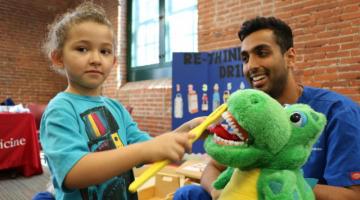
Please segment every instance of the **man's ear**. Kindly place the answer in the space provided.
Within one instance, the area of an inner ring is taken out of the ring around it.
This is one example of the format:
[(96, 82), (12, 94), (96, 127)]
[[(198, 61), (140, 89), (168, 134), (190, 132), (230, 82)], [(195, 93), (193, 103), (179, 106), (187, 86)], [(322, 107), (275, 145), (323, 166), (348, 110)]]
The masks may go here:
[(51, 52), (51, 61), (54, 67), (55, 65), (58, 68), (64, 68), (64, 65), (61, 53), (58, 52), (58, 51), (55, 51)]
[(292, 70), (295, 66), (296, 58), (296, 52), (294, 48), (292, 47), (290, 47), (285, 54), (286, 63), (288, 67), (288, 68), (292, 68)]

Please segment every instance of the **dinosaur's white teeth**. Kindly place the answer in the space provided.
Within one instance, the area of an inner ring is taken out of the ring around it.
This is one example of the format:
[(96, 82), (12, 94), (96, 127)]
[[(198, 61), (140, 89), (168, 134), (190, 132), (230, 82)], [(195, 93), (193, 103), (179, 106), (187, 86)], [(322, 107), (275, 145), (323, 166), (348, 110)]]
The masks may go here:
[(234, 134), (238, 135), (240, 132), (236, 125), (234, 125), (236, 124), (232, 122), (231, 124), (230, 122), (230, 125), (233, 131), (232, 130), (232, 134)]
[(219, 124), (221, 124), (224, 120), (224, 118), (222, 117), (218, 117), (220, 118), (216, 120), (211, 124), (210, 124), (208, 128), (210, 129), (215, 127)]
[(244, 144), (244, 142), (242, 141), (238, 141), (228, 140), (221, 138), (215, 134), (213, 137), (213, 141), (217, 144), (221, 145), (234, 146), (239, 146)]
[(222, 125), (228, 133), (237, 135), (238, 137), (239, 133), (241, 135), (236, 125), (236, 121), (235, 123), (232, 116), (229, 112), (224, 112), (222, 116), (223, 117), (226, 124), (222, 123)]
[(222, 123), (221, 125), (224, 129), (228, 131), (229, 125), (227, 124)]
[(222, 113), (222, 119), (223, 117), (226, 121), (229, 117), (229, 114), (227, 110), (226, 112)]
[(222, 123), (222, 126), (226, 129), (228, 133), (235, 135), (241, 139), (241, 140), (245, 140), (247, 138), (243, 135), (247, 135), (239, 131), (238, 125), (236, 121), (233, 120), (235, 120), (231, 114), (227, 111), (223, 113), (222, 116), (226, 124)]
[(242, 134), (238, 132), (236, 135), (238, 137), (242, 140), (244, 140), (245, 139)]

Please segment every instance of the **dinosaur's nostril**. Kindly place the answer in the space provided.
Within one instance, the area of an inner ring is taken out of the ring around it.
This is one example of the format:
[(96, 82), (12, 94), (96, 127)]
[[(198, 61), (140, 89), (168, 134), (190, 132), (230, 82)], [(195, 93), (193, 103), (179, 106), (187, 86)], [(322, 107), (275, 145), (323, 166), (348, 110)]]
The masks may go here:
[(250, 99), (251, 104), (255, 104), (259, 103), (259, 99), (255, 96), (251, 96)]

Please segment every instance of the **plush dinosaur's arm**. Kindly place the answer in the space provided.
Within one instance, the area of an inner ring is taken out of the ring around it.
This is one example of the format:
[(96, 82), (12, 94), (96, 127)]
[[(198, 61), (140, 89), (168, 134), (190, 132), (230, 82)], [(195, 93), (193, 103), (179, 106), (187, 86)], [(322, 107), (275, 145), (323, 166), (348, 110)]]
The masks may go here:
[(296, 175), (291, 171), (286, 170), (278, 171), (272, 171), (264, 170), (261, 175), (258, 184), (262, 186), (258, 187), (263, 189), (260, 192), (261, 199), (278, 200), (291, 200), (295, 199), (294, 196), (296, 192), (297, 191), (293, 191), (296, 189)]
[(305, 187), (298, 188), (296, 182), (298, 182), (300, 178), (301, 174), (300, 172), (295, 172), (290, 170), (272, 171), (264, 171), (261, 175), (258, 184), (263, 185), (257, 188), (262, 188), (259, 194), (262, 198), (260, 199), (277, 200), (285, 200), (304, 199), (301, 197), (307, 197), (306, 200), (314, 199), (313, 192), (312, 194), (311, 189), (304, 181), (302, 185)]
[(234, 168), (228, 167), (227, 169), (220, 174), (218, 178), (214, 181), (213, 186), (214, 188), (218, 190), (223, 189), (230, 180), (234, 170)]

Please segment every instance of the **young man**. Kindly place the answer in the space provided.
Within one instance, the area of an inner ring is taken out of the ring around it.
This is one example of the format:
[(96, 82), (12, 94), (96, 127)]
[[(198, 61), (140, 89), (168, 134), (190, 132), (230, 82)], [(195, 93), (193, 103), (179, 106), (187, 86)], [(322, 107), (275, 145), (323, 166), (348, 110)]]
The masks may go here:
[[(359, 199), (360, 194), (360, 108), (358, 104), (339, 94), (326, 90), (317, 88), (302, 86), (296, 82), (292, 70), (295, 66), (296, 57), (296, 53), (293, 46), (293, 37), (291, 28), (284, 22), (273, 17), (258, 17), (245, 22), (242, 26), (238, 34), (241, 41), (241, 55), (243, 63), (243, 71), (252, 87), (264, 91), (277, 100), (282, 104), (287, 104), (302, 103), (310, 105), (313, 109), (326, 115), (328, 123), (317, 143), (314, 145), (312, 153), (307, 162), (303, 167), (305, 177), (314, 178), (320, 180), (314, 189), (315, 195), (317, 200)], [(218, 164), (214, 161), (210, 161), (202, 175), (201, 184), (203, 188), (191, 186), (187, 188), (185, 187), (177, 192), (174, 199), (216, 199), (219, 195), (220, 191), (216, 191), (211, 185), (220, 173), (225, 167)]]

